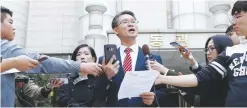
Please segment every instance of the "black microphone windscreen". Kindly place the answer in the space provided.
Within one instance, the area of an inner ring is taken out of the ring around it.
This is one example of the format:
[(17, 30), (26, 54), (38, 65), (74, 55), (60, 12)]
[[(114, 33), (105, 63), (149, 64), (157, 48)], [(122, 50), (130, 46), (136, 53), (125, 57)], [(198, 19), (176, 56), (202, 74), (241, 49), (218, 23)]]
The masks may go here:
[(150, 50), (148, 45), (146, 44), (145, 43), (142, 47), (142, 52), (143, 50), (144, 55), (149, 55), (150, 54)]

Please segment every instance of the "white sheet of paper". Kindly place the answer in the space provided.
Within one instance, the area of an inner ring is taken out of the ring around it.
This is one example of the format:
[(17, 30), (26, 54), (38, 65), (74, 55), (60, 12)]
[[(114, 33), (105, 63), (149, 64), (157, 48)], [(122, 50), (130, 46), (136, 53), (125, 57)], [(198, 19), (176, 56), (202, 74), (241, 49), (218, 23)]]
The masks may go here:
[(155, 80), (157, 77), (159, 73), (159, 72), (152, 70), (149, 70), (145, 71), (136, 71), (126, 72), (125, 76), (121, 84), (118, 94), (118, 99), (128, 98), (135, 97), (139, 97), (140, 94), (144, 92), (149, 92), (151, 89), (153, 85)]
[(13, 73), (22, 72), (16, 69), (17, 68), (13, 68), (11, 69), (1, 73), (1, 75)]

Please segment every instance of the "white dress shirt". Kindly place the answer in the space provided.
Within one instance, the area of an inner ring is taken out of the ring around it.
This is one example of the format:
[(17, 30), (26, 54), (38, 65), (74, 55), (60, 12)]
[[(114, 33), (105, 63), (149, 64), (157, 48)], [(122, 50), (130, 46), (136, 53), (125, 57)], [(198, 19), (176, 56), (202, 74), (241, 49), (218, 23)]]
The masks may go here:
[[(135, 71), (137, 57), (138, 55), (139, 48), (137, 44), (135, 44), (130, 47), (132, 50), (132, 52), (130, 54), (132, 62), (132, 71)], [(125, 57), (126, 57), (126, 53), (123, 51), (128, 47), (121, 45), (120, 46), (120, 53), (122, 65), (123, 65)]]

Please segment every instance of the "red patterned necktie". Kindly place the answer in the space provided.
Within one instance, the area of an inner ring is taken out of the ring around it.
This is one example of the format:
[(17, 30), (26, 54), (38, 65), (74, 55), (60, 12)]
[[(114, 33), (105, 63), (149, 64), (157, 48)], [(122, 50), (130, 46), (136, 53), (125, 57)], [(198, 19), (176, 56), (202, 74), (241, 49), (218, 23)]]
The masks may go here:
[(126, 48), (124, 51), (126, 54), (123, 65), (124, 72), (131, 71), (132, 71), (132, 61), (130, 53), (131, 53), (132, 49), (130, 48)]

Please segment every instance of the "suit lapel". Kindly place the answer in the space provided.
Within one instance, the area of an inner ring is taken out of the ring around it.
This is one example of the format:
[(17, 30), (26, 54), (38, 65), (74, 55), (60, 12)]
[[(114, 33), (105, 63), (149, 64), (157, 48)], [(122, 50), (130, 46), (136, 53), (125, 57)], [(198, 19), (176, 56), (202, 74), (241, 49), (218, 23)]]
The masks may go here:
[(140, 47), (139, 46), (138, 51), (139, 49), (137, 58), (136, 62), (135, 71), (146, 70), (147, 70), (145, 62), (146, 62), (145, 57)]
[(117, 74), (113, 80), (115, 81), (118, 86), (120, 86), (121, 83), (124, 77), (124, 73), (125, 74), (123, 70), (122, 63), (121, 59), (120, 48), (117, 49), (116, 59), (120, 62), (119, 65), (120, 65), (119, 70)]

